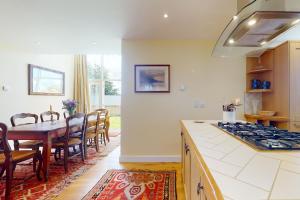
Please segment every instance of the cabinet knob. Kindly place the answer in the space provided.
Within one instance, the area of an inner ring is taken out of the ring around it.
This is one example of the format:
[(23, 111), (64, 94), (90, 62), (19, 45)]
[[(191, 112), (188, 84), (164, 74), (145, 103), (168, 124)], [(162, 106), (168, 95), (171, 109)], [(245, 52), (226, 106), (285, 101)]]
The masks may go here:
[(205, 189), (204, 188), (201, 184), (201, 182), (199, 182), (197, 186), (197, 195), (200, 195), (201, 190)]

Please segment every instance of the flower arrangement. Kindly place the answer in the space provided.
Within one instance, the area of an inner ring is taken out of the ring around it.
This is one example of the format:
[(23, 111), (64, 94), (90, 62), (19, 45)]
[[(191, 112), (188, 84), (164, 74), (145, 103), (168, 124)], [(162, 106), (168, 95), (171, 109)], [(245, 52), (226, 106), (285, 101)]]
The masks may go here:
[(63, 108), (61, 109), (64, 109), (68, 111), (69, 113), (69, 115), (74, 115), (76, 108), (78, 104), (79, 103), (75, 100), (70, 100), (69, 98), (68, 100), (62, 101), (63, 105)]

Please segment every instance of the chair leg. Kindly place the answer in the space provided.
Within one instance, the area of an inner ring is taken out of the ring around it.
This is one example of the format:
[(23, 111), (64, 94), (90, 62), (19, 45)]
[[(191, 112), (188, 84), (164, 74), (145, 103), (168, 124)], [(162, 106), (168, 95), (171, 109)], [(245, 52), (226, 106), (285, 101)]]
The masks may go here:
[(96, 148), (96, 152), (99, 152), (99, 135), (97, 134), (94, 139)]
[[(36, 171), (36, 175), (38, 180), (41, 181), (42, 180), (41, 173), (40, 174), (42, 166), (42, 160), (43, 162), (42, 157), (42, 156), (39, 150), (35, 156), (38, 161), (39, 161), (37, 170)], [(46, 179), (45, 180), (46, 182)]]
[(0, 177), (4, 176), (3, 175), (5, 170), (6, 170), (5, 165), (3, 165), (1, 166)]
[[(37, 158), (35, 157), (33, 157), (33, 171), (36, 172), (36, 166)], [(38, 147), (37, 148), (33, 148), (31, 149), (37, 152), (39, 151)]]
[(61, 148), (58, 148), (59, 158), (61, 161)]
[(81, 157), (83, 162), (84, 160), (85, 154), (84, 153), (84, 149), (83, 145), (85, 144), (81, 143), (79, 146), (81, 153)]
[(59, 152), (58, 148), (56, 148), (54, 153), (54, 157), (56, 162), (58, 161), (58, 154)]
[(68, 146), (65, 146), (64, 149), (64, 165), (65, 173), (69, 172), (68, 171), (68, 157), (69, 151), (67, 150), (69, 150)]
[(76, 153), (76, 147), (74, 145), (73, 148), (74, 153)]
[(7, 165), (6, 174), (6, 184), (5, 199), (8, 200), (10, 199), (10, 195), (12, 187), (13, 171), (13, 164), (14, 163), (10, 162), (5, 165)]
[(105, 133), (103, 133), (103, 140), (105, 147), (106, 145), (106, 140)]
[(88, 140), (85, 138), (83, 139), (84, 145), (83, 144), (84, 148), (83, 147), (84, 151), (84, 156), (86, 160), (87, 156), (87, 144)]

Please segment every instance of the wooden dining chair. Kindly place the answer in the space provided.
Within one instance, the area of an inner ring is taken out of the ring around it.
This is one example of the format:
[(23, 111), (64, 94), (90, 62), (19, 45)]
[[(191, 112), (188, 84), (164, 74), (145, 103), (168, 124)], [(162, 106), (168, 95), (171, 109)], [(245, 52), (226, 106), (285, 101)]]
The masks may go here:
[(103, 108), (100, 109), (98, 109), (94, 111), (99, 112), (99, 117), (100, 121), (98, 127), (98, 129), (100, 137), (101, 145), (103, 141), (106, 146), (106, 139), (108, 142), (110, 141), (108, 131), (109, 133), (109, 128), (110, 124), (109, 119), (109, 111), (107, 109)]
[[(38, 121), (38, 115), (29, 113), (22, 113), (14, 115), (10, 118), (11, 124), (13, 127), (23, 125), (37, 123)], [(39, 151), (39, 147), (42, 146), (42, 141), (38, 140), (30, 140), (22, 142), (17, 141), (19, 140), (14, 140), (14, 148), (15, 150), (24, 149), (31, 149), (37, 151)], [(34, 158), (33, 162), (33, 166), (34, 172), (36, 169), (36, 161)], [(27, 121), (24, 123), (18, 123), (16, 122), (22, 119)], [(27, 122), (30, 120), (31, 120), (31, 122)]]
[(85, 147), (84, 151), (85, 159), (87, 156), (87, 146), (95, 146), (97, 152), (99, 152), (99, 132), (98, 127), (100, 120), (100, 113), (95, 111), (88, 114), (87, 114), (86, 118), (85, 133), (85, 143), (84, 147)]
[[(65, 172), (68, 172), (68, 163), (69, 151), (69, 147), (73, 147), (79, 144), (82, 161), (84, 161), (84, 141), (85, 125), (86, 115), (83, 113), (76, 113), (66, 119), (66, 131), (63, 137), (61, 137), (53, 141), (52, 147), (59, 150), (63, 150), (64, 152), (64, 166)], [(72, 135), (77, 135), (80, 137), (69, 137)]]
[(0, 173), (0, 177), (2, 177), (5, 171), (6, 177), (6, 182), (5, 199), (7, 200), (11, 199), (10, 195), (12, 187), (13, 172), (14, 172), (17, 163), (19, 163), (29, 159), (34, 158), (38, 160), (39, 162), (38, 167), (36, 171), (36, 175), (39, 181), (40, 179), (41, 181), (40, 170), (41, 172), (42, 160), (42, 156), (40, 151), (32, 150), (16, 150), (12, 151), (8, 142), (7, 135), (7, 127), (4, 123), (0, 123), (0, 166), (1, 168)]
[[(52, 111), (47, 111), (40, 114), (41, 123), (42, 122), (51, 121), (55, 120), (59, 120), (60, 118), (60, 113)], [(55, 119), (54, 117), (55, 115)], [(47, 118), (49, 119), (46, 119)]]

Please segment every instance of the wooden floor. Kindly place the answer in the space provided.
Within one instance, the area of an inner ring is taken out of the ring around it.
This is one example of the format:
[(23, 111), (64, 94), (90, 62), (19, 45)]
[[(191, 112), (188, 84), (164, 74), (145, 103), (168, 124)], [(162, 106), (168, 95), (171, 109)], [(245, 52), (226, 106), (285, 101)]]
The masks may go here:
[(177, 198), (179, 200), (185, 200), (184, 195), (182, 179), (181, 172), (181, 164), (177, 163), (119, 163), (118, 161), (119, 159), (120, 149), (119, 147), (111, 153), (105, 158), (101, 160), (73, 183), (62, 192), (56, 199), (65, 200), (79, 200), (83, 198), (90, 190), (100, 179), (105, 172), (110, 169), (126, 169), (155, 170), (176, 170), (176, 174)]

